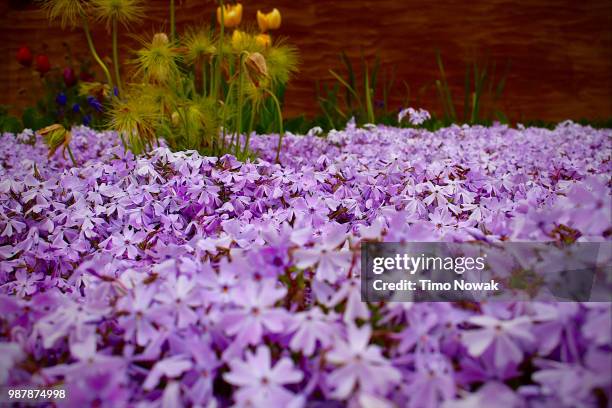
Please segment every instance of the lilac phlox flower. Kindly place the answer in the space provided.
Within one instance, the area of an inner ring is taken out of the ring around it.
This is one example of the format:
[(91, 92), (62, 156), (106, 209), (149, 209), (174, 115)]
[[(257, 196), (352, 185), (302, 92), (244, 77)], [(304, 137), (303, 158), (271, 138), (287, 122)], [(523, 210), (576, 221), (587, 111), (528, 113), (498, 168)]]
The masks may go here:
[(343, 321), (347, 323), (354, 322), (357, 318), (368, 320), (371, 314), (367, 304), (361, 300), (361, 287), (360, 280), (354, 277), (341, 283), (340, 287), (333, 295), (328, 304), (329, 306), (334, 307), (346, 300), (343, 317)]
[(124, 336), (125, 339), (131, 339), (135, 337), (136, 343), (141, 346), (145, 346), (155, 338), (158, 334), (155, 325), (154, 302), (153, 298), (157, 289), (155, 285), (140, 285), (135, 287), (132, 293), (120, 299), (117, 305), (118, 309), (126, 312), (128, 314), (118, 319), (125, 331)]
[(158, 385), (162, 377), (166, 377), (168, 379), (172, 379), (180, 377), (184, 373), (192, 368), (194, 362), (186, 356), (182, 355), (175, 355), (159, 361), (155, 364), (147, 376), (142, 386), (146, 390), (152, 390)]
[(453, 193), (451, 188), (449, 186), (445, 186), (434, 184), (428, 180), (427, 182), (418, 186), (417, 187), (419, 191), (424, 191), (429, 193), (423, 201), (427, 205), (431, 205), (435, 201), (437, 206), (445, 206), (448, 202), (448, 198), (451, 197)]
[(527, 317), (523, 316), (508, 320), (500, 320), (491, 316), (482, 315), (478, 316), (474, 316), (468, 319), (469, 323), (479, 326), (480, 328), (464, 331), (462, 335), (462, 342), (467, 349), (470, 355), (477, 357), (482, 356), (489, 348), (493, 348), (493, 358), (495, 365), (499, 370), (503, 369), (509, 364), (517, 364), (521, 362), (523, 358), (524, 350), (521, 344), (534, 342), (535, 338), (531, 331), (531, 320)]
[(141, 230), (136, 230), (130, 226), (126, 226), (121, 233), (116, 233), (109, 237), (100, 244), (100, 246), (106, 249), (110, 241), (110, 248), (107, 249), (115, 256), (120, 258), (126, 253), (128, 259), (136, 259), (139, 253), (138, 245), (146, 238), (147, 233)]
[(332, 312), (328, 314), (323, 313), (319, 307), (313, 307), (313, 309), (295, 314), (287, 329), (287, 332), (294, 332), (289, 345), (292, 350), (296, 351), (300, 351), (306, 356), (312, 356), (318, 345), (322, 348), (327, 348), (332, 344), (334, 337), (338, 335), (337, 315)]
[(288, 316), (284, 309), (274, 307), (275, 303), (284, 297), (287, 291), (283, 286), (278, 286), (275, 279), (265, 279), (259, 282), (250, 280), (244, 281), (232, 291), (231, 297), (235, 308), (225, 311), (221, 323), (228, 335), (235, 336), (235, 347), (227, 349), (225, 356), (233, 354), (236, 348), (246, 345), (254, 345), (261, 341), (265, 331), (273, 333), (279, 333), (285, 330)]
[(175, 316), (177, 328), (184, 328), (198, 321), (198, 315), (195, 310), (202, 304), (202, 299), (195, 279), (184, 275), (177, 276), (175, 270), (174, 260), (168, 260), (163, 263), (166, 267), (158, 269), (166, 272), (167, 280), (161, 287), (159, 291), (153, 298), (162, 304), (169, 314)]
[(319, 280), (327, 281), (334, 284), (339, 278), (346, 275), (350, 266), (352, 255), (350, 251), (345, 249), (336, 250), (337, 248), (346, 241), (346, 229), (342, 225), (336, 224), (330, 224), (322, 238), (320, 243), (310, 248), (305, 248), (296, 250), (293, 255), (297, 267), (303, 269), (317, 265), (315, 272), (315, 278)]
[(497, 382), (487, 382), (475, 392), (467, 394), (460, 399), (445, 401), (441, 408), (465, 408), (488, 407), (492, 407), (496, 406), (510, 408), (523, 408), (525, 405), (525, 401), (511, 389), (503, 383)]
[(534, 335), (539, 339), (538, 344), (538, 348), (540, 355), (545, 356), (552, 352), (556, 347), (561, 346), (561, 351), (564, 361), (568, 361), (569, 358), (578, 358), (578, 346), (576, 340), (578, 336), (578, 332), (575, 321), (578, 318), (579, 308), (578, 304), (569, 302), (557, 304), (534, 303), (533, 307), (534, 311), (532, 318), (537, 324), (534, 325), (533, 330)]
[(587, 338), (593, 340), (596, 344), (604, 346), (612, 343), (612, 306), (607, 302), (605, 303), (596, 303), (586, 304), (587, 310), (586, 320), (582, 329), (583, 335)]
[(415, 371), (407, 376), (407, 380), (402, 388), (403, 393), (408, 396), (407, 408), (434, 408), (438, 407), (445, 401), (449, 400), (455, 396), (456, 391), (456, 387), (453, 376), (452, 365), (444, 355), (437, 353), (427, 353), (416, 354), (415, 365)]
[(602, 384), (601, 378), (589, 370), (577, 364), (567, 364), (555, 361), (539, 360), (536, 364), (542, 368), (531, 375), (535, 382), (541, 385), (541, 392), (544, 396), (551, 397), (557, 400), (560, 406), (576, 407), (583, 406), (596, 406), (596, 398), (593, 393), (594, 389), (601, 386), (610, 386), (610, 383)]
[(85, 304), (70, 300), (65, 300), (57, 309), (43, 317), (34, 324), (34, 331), (42, 337), (43, 347), (47, 349), (51, 348), (59, 339), (68, 336), (74, 341), (79, 341), (92, 333), (95, 329), (95, 324), (104, 315), (105, 310), (89, 306)]
[(38, 272), (28, 273), (25, 269), (21, 268), (15, 272), (15, 280), (2, 286), (8, 286), (12, 287), (15, 292), (17, 296), (22, 298), (26, 296), (32, 295), (37, 292), (38, 286), (41, 282), (44, 277), (43, 273)]
[(20, 345), (16, 343), (4, 343), (0, 343), (0, 364), (0, 384), (7, 384), (9, 377), (9, 371), (13, 368), (15, 364), (19, 362), (24, 358), (25, 358), (25, 354)]
[(303, 378), (303, 373), (295, 368), (291, 360), (284, 356), (273, 365), (269, 348), (264, 345), (259, 345), (255, 352), (247, 351), (244, 359), (234, 359), (229, 362), (230, 371), (224, 374), (224, 379), (238, 388), (233, 398), (238, 406), (269, 407), (281, 407), (290, 406), (296, 395), (285, 387), (285, 385), (300, 383)]
[(292, 204), (292, 208), (299, 224), (303, 226), (307, 226), (320, 227), (325, 221), (326, 217), (329, 212), (334, 210), (338, 207), (338, 203), (334, 200), (330, 199), (324, 199), (317, 196), (307, 195), (304, 198), (300, 197), (295, 200)]
[(415, 109), (410, 107), (400, 111), (398, 115), (398, 122), (401, 123), (408, 114), (410, 123), (415, 126), (420, 125), (431, 118), (429, 112), (423, 109)]
[[(11, 238), (15, 233), (20, 234), (27, 227), (26, 223), (22, 222), (15, 218), (9, 217), (4, 214), (0, 214), (0, 230), (2, 230), (0, 237), (6, 237)], [(1, 225), (4, 224), (4, 226)]]
[(403, 353), (410, 351), (413, 347), (419, 343), (426, 342), (431, 334), (432, 331), (439, 322), (436, 314), (431, 312), (425, 311), (419, 313), (418, 309), (411, 308), (408, 312), (409, 315), (407, 327), (395, 336), (401, 342), (398, 346), (398, 352)]
[(332, 371), (327, 379), (333, 390), (331, 395), (338, 399), (347, 399), (357, 388), (362, 392), (378, 395), (383, 395), (391, 388), (401, 380), (401, 373), (382, 355), (382, 351), (379, 346), (369, 345), (372, 329), (367, 324), (359, 328), (352, 324), (348, 324), (347, 340), (338, 339), (335, 343), (332, 350), (326, 356), (328, 361), (338, 367)]

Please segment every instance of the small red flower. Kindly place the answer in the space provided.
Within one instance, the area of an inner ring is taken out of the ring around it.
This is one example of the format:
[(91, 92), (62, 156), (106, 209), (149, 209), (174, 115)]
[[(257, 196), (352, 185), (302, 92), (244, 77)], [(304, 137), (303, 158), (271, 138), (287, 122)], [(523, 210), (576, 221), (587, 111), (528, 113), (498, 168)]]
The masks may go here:
[(23, 66), (30, 66), (32, 62), (33, 58), (32, 54), (30, 50), (27, 46), (22, 46), (18, 51), (16, 57), (17, 61)]
[(77, 83), (77, 79), (74, 70), (70, 67), (66, 67), (63, 72), (63, 77), (65, 84), (67, 87), (71, 87)]
[(36, 58), (36, 70), (42, 75), (43, 75), (49, 71), (51, 67), (50, 64), (48, 56), (44, 55), (38, 55)]

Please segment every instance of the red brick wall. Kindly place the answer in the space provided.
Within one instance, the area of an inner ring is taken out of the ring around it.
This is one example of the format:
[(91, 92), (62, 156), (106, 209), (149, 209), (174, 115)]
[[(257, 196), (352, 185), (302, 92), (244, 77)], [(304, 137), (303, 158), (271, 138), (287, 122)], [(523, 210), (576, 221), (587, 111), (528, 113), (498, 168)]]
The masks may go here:
[[(362, 48), (366, 56), (380, 55), (386, 68), (396, 66), (397, 78), (410, 84), (413, 92), (436, 79), (435, 49), (440, 48), (455, 96), (461, 100), (465, 63), (486, 57), (502, 66), (509, 60), (511, 64), (503, 107), (513, 120), (528, 119), (561, 120), (567, 118), (602, 118), (612, 116), (612, 3), (608, 0), (575, 1), (563, 0), (477, 0), (470, 1), (430, 0), (298, 1), (294, 0), (244, 0), (245, 21), (255, 22), (256, 9), (278, 7), (283, 14), (283, 25), (279, 33), (286, 36), (299, 47), (302, 61), (300, 74), (292, 83), (287, 95), (286, 114), (315, 114), (314, 79), (329, 79), (328, 68), (341, 68), (337, 55), (342, 49), (355, 58)], [(86, 44), (81, 31), (63, 31), (55, 24), (50, 26), (42, 13), (25, 1), (13, 0), (0, 4), (0, 53), (3, 63), (0, 69), (0, 103), (24, 107), (36, 96), (37, 81), (30, 71), (20, 68), (13, 56), (22, 42), (38, 50), (46, 47), (54, 65), (63, 65), (64, 41), (76, 51), (86, 53)], [(178, 0), (177, 19), (180, 25), (209, 21), (215, 4), (211, 1)], [(155, 27), (168, 26), (167, 8), (170, 1), (152, 0), (148, 2), (148, 21), (135, 29), (139, 32), (153, 32)], [(94, 37), (102, 55), (110, 56), (110, 37), (102, 25), (96, 25)], [(422, 106), (435, 110), (439, 108), (434, 90), (430, 88), (424, 95)], [(394, 105), (398, 106), (404, 93), (399, 81)], [(124, 35), (126, 52), (134, 43)]]

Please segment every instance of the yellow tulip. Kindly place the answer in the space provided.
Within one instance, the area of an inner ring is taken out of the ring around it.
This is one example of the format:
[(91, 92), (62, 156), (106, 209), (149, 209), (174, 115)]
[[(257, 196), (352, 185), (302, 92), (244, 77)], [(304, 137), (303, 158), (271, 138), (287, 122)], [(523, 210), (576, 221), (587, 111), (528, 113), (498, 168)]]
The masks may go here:
[[(224, 5), (223, 16), (224, 26), (228, 28), (232, 28), (236, 27), (240, 24), (242, 17), (242, 13), (243, 9), (241, 2), (234, 5)], [(217, 20), (220, 25), (222, 22), (221, 7), (217, 7)]]
[(271, 45), (272, 41), (270, 35), (263, 33), (258, 35), (255, 38), (256, 43), (261, 46), (265, 48), (269, 47)]
[(234, 48), (234, 49), (241, 50), (243, 45), (247, 42), (249, 38), (248, 34), (242, 31), (238, 30), (234, 30), (232, 34), (231, 43)]
[(261, 31), (261, 32), (265, 33), (269, 30), (274, 30), (279, 28), (281, 24), (281, 15), (278, 9), (274, 8), (270, 13), (262, 13), (259, 9), (257, 12), (257, 19), (258, 25)]

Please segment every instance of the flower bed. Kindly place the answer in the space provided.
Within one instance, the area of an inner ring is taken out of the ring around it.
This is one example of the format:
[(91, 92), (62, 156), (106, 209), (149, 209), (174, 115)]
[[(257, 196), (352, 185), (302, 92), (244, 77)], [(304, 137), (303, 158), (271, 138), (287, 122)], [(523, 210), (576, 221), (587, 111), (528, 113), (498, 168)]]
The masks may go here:
[(250, 143), (263, 160), (242, 164), (229, 155), (219, 159), (159, 148), (148, 156), (136, 157), (124, 152), (112, 132), (102, 135), (85, 128), (74, 129), (71, 145), (80, 167), (73, 169), (69, 158), (47, 159), (43, 143), (25, 144), (33, 135), (3, 135), (0, 184), (0, 384), (57, 386), (66, 389), (68, 406), (206, 406), (214, 398), (220, 405), (310, 407), (330, 400), (362, 407), (509, 406), (603, 406), (611, 400), (611, 315), (609, 303), (491, 303), (487, 304), (421, 303), (367, 304), (360, 301), (358, 245), (362, 239), (391, 241), (610, 240), (610, 183), (612, 132), (563, 123), (554, 130), (469, 127), (451, 127), (435, 132), (380, 127), (332, 132), (328, 138), (285, 136), (280, 165), (273, 164), (278, 136), (258, 136)]

